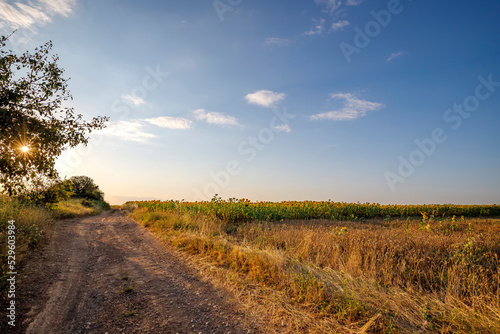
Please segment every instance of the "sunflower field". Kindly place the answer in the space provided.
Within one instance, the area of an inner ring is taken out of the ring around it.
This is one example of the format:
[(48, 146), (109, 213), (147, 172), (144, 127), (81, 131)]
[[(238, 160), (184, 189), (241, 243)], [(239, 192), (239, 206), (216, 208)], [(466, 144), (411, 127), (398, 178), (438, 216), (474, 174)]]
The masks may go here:
[(260, 221), (276, 221), (297, 219), (301, 220), (318, 219), (341, 220), (352, 220), (376, 218), (401, 218), (426, 216), (431, 217), (493, 217), (500, 216), (500, 205), (455, 205), (451, 204), (437, 205), (383, 205), (375, 203), (351, 203), (328, 201), (311, 201), (253, 202), (247, 199), (240, 199), (232, 198), (224, 200), (216, 195), (211, 201), (189, 202), (172, 200), (168, 201), (150, 201), (130, 202), (126, 204), (135, 204), (139, 207), (154, 211), (163, 211), (185, 213), (195, 213), (210, 216), (214, 216), (222, 220), (229, 222)]

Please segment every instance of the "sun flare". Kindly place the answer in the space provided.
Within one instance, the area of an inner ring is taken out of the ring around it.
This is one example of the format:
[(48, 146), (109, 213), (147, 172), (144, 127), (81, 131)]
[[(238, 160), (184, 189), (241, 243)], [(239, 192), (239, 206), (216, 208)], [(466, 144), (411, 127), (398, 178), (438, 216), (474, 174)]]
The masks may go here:
[(30, 148), (26, 146), (22, 146), (24, 147), (21, 147), (21, 151), (26, 152), (27, 152), (31, 149)]

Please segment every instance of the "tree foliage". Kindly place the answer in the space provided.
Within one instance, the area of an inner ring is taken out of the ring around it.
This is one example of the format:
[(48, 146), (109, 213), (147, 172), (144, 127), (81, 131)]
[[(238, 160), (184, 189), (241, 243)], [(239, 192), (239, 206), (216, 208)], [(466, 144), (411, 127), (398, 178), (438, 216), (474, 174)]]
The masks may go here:
[[(35, 49), (32, 53), (28, 51), (20, 55), (5, 49), (9, 36), (1, 36), (0, 42), (0, 182), (9, 195), (14, 195), (20, 192), (26, 182), (38, 177), (57, 178), (58, 174), (55, 168), (55, 160), (65, 149), (87, 143), (91, 132), (103, 128), (108, 117), (95, 117), (89, 122), (82, 119), (82, 115), (75, 113), (73, 108), (63, 107), (63, 102), (72, 99), (67, 86), (67, 81), (63, 76), (64, 70), (58, 66), (58, 55), (51, 55), (52, 43), (48, 43)], [(23, 147), (30, 148), (25, 152), (21, 151)]]
[(75, 197), (93, 200), (104, 201), (104, 195), (92, 178), (85, 176), (75, 176), (69, 179), (72, 183), (72, 187), (74, 194), (73, 196)]
[(74, 193), (73, 188), (73, 182), (67, 180), (57, 182), (47, 189), (44, 194), (46, 203), (56, 203), (62, 201), (68, 200)]
[(69, 199), (70, 197), (74, 195), (73, 184), (70, 180), (61, 180), (49, 179), (45, 177), (36, 177), (25, 184), (23, 191), (17, 195), (18, 199), (24, 202), (28, 202), (40, 204), (50, 204), (55, 203)]

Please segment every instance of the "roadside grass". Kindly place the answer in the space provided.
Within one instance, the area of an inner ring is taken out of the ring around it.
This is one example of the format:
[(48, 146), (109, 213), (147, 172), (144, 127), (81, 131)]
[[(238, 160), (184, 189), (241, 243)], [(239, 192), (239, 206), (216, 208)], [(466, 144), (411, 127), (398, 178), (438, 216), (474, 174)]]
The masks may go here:
[(4, 195), (0, 195), (0, 268), (1, 272), (0, 279), (0, 292), (6, 287), (6, 278), (8, 258), (7, 237), (9, 221), (14, 219), (15, 231), (15, 258), (16, 268), (18, 269), (27, 255), (35, 251), (50, 235), (55, 221), (59, 219), (83, 216), (88, 215), (99, 214), (107, 208), (107, 203), (101, 202), (93, 202), (91, 207), (85, 207), (82, 203), (82, 199), (71, 199), (67, 201), (60, 202), (50, 208), (22, 202)]
[[(213, 264), (235, 274), (240, 279), (284, 294), (279, 302), (284, 309), (299, 308), (303, 314), (293, 314), (294, 319), (315, 319), (306, 330), (300, 322), (294, 321), (296, 331), (306, 332), (385, 333), (500, 333), (500, 218), (447, 218), (435, 219), (426, 215), (421, 218), (336, 221), (332, 220), (286, 220), (277, 222), (255, 221), (232, 223), (209, 216), (172, 210), (158, 210), (138, 207), (134, 202), (121, 207), (130, 216), (165, 241), (191, 254), (204, 256)], [(289, 316), (281, 321), (294, 322)]]
[(0, 288), (2, 292), (6, 284), (6, 276), (8, 260), (8, 252), (7, 237), (9, 221), (14, 219), (15, 233), (15, 258), (16, 268), (23, 261), (27, 254), (37, 248), (47, 236), (51, 229), (54, 220), (52, 214), (43, 208), (33, 205), (20, 203), (19, 201), (12, 199), (7, 196), (0, 195), (0, 261), (1, 265)]
[(89, 200), (77, 198), (73, 198), (68, 200), (56, 203), (48, 208), (56, 219), (72, 218), (85, 216), (92, 215), (97, 215), (110, 208), (109, 204), (105, 202), (93, 200)]

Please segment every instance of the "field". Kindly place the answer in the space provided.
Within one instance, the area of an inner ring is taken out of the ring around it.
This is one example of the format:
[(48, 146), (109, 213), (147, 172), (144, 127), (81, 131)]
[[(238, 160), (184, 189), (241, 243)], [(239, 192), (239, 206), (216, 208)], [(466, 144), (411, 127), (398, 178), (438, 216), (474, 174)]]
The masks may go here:
[(276, 203), (231, 199), (226, 201), (215, 197), (212, 201), (191, 203), (175, 201), (129, 202), (122, 207), (130, 216), (169, 243), (189, 253), (198, 255), (223, 271), (233, 287), (248, 296), (249, 301), (273, 311), (275, 326), (286, 323), (288, 332), (397, 333), (500, 333), (500, 218), (500, 205), (474, 206), (440, 205), (411, 206), (322, 202), (284, 202)]

